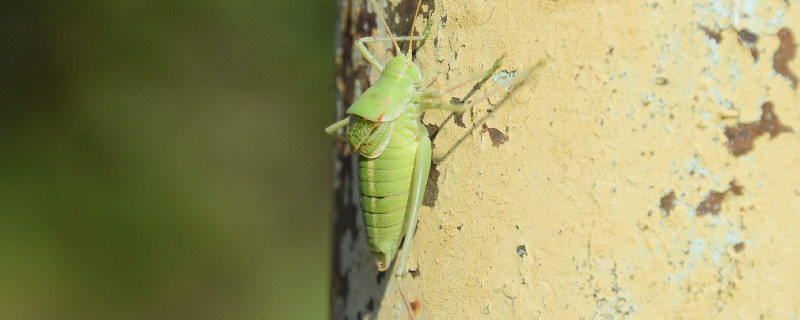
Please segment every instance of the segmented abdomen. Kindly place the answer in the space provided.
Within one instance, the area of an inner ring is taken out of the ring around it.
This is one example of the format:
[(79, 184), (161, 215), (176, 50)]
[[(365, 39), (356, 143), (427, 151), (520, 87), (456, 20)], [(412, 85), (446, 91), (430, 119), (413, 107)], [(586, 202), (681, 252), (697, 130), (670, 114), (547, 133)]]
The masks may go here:
[(373, 252), (393, 252), (392, 247), (397, 245), (402, 234), (417, 146), (416, 137), (411, 131), (400, 128), (395, 128), (392, 133), (385, 149), (377, 158), (369, 159), (360, 155), (358, 159), (359, 169), (359, 184), (364, 221), (366, 226), (367, 242), (368, 249)]

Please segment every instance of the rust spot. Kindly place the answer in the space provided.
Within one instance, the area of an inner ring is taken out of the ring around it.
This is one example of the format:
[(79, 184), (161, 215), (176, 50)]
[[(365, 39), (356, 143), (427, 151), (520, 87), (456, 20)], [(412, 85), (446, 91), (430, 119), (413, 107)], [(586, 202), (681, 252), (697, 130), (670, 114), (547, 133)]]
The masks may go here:
[(696, 216), (703, 216), (709, 213), (713, 215), (719, 215), (721, 208), (721, 204), (725, 199), (728, 193), (732, 193), (736, 196), (743, 194), (743, 187), (737, 184), (735, 180), (732, 180), (729, 184), (729, 188), (722, 192), (711, 191), (704, 201), (701, 202), (696, 209)]
[(759, 60), (759, 54), (756, 47), (756, 43), (758, 40), (758, 36), (746, 29), (741, 29), (737, 34), (737, 38), (739, 43), (743, 46), (749, 49), (754, 60)]
[(463, 113), (454, 113), (454, 123), (460, 127), (464, 128), (466, 127), (463, 121)]
[(416, 299), (412, 301), (411, 300), (410, 304), (413, 314), (416, 316), (420, 309), (420, 307), (421, 305), (419, 300)]
[(786, 28), (784, 28), (779, 31), (777, 35), (780, 41), (780, 44), (773, 57), (773, 69), (778, 73), (790, 80), (792, 83), (792, 88), (797, 90), (798, 82), (798, 77), (788, 68), (788, 62), (794, 58), (796, 54), (796, 50), (795, 45), (791, 31)]
[(736, 156), (744, 154), (752, 150), (753, 146), (753, 139), (759, 135), (755, 133), (754, 126), (751, 124), (739, 124), (732, 127), (726, 127), (725, 134), (728, 139), (727, 147), (730, 153)]
[(737, 31), (738, 40), (740, 43), (746, 46), (753, 45), (757, 42), (758, 38), (758, 36), (747, 29), (743, 29), (738, 32)]
[(482, 132), (488, 132), (491, 140), (492, 140), (492, 145), (493, 147), (497, 147), (502, 144), (503, 144), (508, 141), (509, 137), (505, 134), (498, 130), (494, 128), (490, 128), (484, 123), (482, 126)]
[(704, 201), (699, 204), (696, 210), (697, 212), (697, 216), (702, 216), (709, 213), (713, 215), (718, 215), (720, 210), (720, 206), (727, 192), (719, 192), (711, 191)]
[(745, 249), (745, 244), (744, 242), (740, 242), (736, 244), (735, 243), (734, 248), (735, 252), (739, 253), (740, 252)]
[(659, 207), (660, 207), (664, 215), (664, 216), (668, 216), (673, 209), (674, 209), (676, 197), (676, 193), (675, 192), (671, 190), (668, 194), (664, 196), (660, 199), (660, 203)]
[[(466, 128), (466, 126), (463, 121), (464, 112), (460, 112), (462, 113), (453, 113), (453, 119), (455, 124), (460, 127), (465, 128)], [(450, 104), (456, 105), (465, 103), (466, 102), (461, 100), (455, 97), (451, 97)]]
[(522, 258), (523, 256), (527, 255), (526, 246), (524, 245), (518, 245), (516, 249), (516, 254), (517, 252), (518, 256)]
[(772, 102), (767, 102), (762, 105), (762, 114), (760, 120), (756, 122), (744, 124), (740, 123), (734, 126), (726, 127), (725, 134), (729, 141), (726, 145), (730, 153), (736, 156), (739, 156), (750, 152), (754, 147), (753, 143), (756, 138), (766, 133), (770, 133), (770, 139), (773, 139), (783, 132), (793, 132), (792, 128), (782, 125), (774, 111), (774, 107)]
[(735, 180), (732, 180), (729, 185), (729, 189), (733, 194), (737, 196), (741, 196), (743, 193), (743, 186), (739, 185)]
[(722, 38), (720, 33), (718, 32), (713, 31), (707, 27), (703, 26), (698, 27), (703, 31), (709, 39), (711, 39), (715, 41), (715, 43), (719, 43), (720, 42)]
[(437, 199), (438, 199), (438, 180), (440, 173), (437, 169), (437, 165), (432, 163), (430, 167), (427, 183), (422, 202), (422, 205), (429, 207), (434, 207)]
[(435, 150), (435, 139), (438, 134), (439, 128), (437, 125), (433, 124), (425, 124), (426, 129), (429, 137), (431, 141), (431, 148)]
[(437, 125), (433, 124), (425, 124), (427, 131), (428, 135), (430, 136), (434, 136), (437, 132), (439, 128)]
[(408, 270), (408, 272), (412, 277), (412, 279), (414, 279), (421, 275), (421, 273), (418, 265), (417, 269), (413, 270)]

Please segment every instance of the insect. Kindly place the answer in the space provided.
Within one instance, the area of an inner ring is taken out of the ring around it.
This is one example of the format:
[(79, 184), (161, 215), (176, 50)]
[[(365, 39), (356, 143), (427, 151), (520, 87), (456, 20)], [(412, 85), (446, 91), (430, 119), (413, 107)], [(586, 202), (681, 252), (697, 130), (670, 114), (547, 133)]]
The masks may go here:
[[(489, 70), (480, 73), (448, 89), (438, 92), (428, 92), (422, 87), (423, 75), (412, 59), (414, 41), (427, 40), (432, 24), (430, 18), (422, 35), (413, 37), (413, 28), (422, 0), (418, 2), (409, 36), (394, 37), (375, 2), (371, 0), (389, 34), (389, 37), (366, 37), (358, 39), (354, 44), (367, 61), (381, 73), (379, 80), (362, 94), (346, 111), (348, 116), (326, 128), (325, 132), (348, 143), (352, 152), (358, 154), (359, 189), (363, 218), (366, 228), (367, 248), (371, 253), (379, 271), (386, 271), (398, 252), (401, 241), (405, 237), (405, 243), (400, 251), (394, 275), (410, 317), (413, 319), (413, 313), (400, 284), (403, 276), (407, 273), (406, 262), (429, 172), (431, 161), (431, 142), (426, 128), (419, 118), (423, 112), (432, 109), (441, 109), (453, 112), (463, 112), (475, 104), (488, 98), (488, 94), (469, 104), (449, 104), (432, 101), (465, 84), (491, 75), (501, 66), (502, 58), (498, 59)], [(390, 41), (394, 44), (397, 54), (384, 65), (370, 52), (365, 43)], [(409, 49), (405, 54), (400, 51), (397, 41), (409, 40)], [(347, 126), (345, 137), (338, 136), (335, 132)]]

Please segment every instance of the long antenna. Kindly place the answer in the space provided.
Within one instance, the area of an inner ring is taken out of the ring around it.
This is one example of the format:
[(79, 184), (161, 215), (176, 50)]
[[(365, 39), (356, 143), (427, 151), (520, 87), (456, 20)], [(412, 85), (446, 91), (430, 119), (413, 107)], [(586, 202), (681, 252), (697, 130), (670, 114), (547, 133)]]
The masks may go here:
[(421, 0), (419, 0), (415, 11), (410, 30), (409, 35), (409, 48), (408, 52), (409, 54), (413, 54), (413, 38), (412, 40), (415, 23), (416, 18), (418, 14), (421, 4)]
[(390, 30), (386, 21), (382, 15), (374, 0), (370, 0), (372, 4), (382, 21), (390, 37), (396, 49), (397, 54), (401, 53), (400, 52), (400, 49), (393, 36), (391, 30)]

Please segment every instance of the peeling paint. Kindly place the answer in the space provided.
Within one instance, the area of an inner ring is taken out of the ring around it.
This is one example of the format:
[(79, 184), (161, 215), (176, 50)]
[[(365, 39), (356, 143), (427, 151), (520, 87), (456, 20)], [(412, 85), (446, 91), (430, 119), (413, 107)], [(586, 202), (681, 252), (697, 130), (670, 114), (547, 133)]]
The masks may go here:
[(719, 43), (722, 39), (721, 35), (719, 31), (713, 31), (709, 28), (705, 26), (700, 26), (699, 29), (703, 31), (707, 37), (715, 42), (715, 43)]
[(659, 207), (660, 207), (664, 216), (668, 216), (672, 210), (673, 210), (675, 205), (676, 195), (675, 191), (671, 190), (668, 194), (664, 196), (660, 199), (660, 203)]
[(758, 36), (747, 29), (743, 29), (737, 32), (737, 38), (739, 43), (743, 46), (749, 49), (755, 62), (759, 60), (759, 53), (757, 47)]
[(797, 89), (798, 85), (798, 77), (788, 66), (790, 61), (796, 57), (796, 44), (793, 38), (792, 32), (787, 28), (784, 28), (779, 31), (777, 35), (780, 40), (780, 45), (773, 56), (773, 69), (779, 74), (790, 80), (793, 89)]
[(440, 173), (437, 168), (436, 164), (432, 163), (430, 167), (427, 183), (427, 186), (425, 190), (424, 195), (422, 202), (422, 205), (429, 207), (434, 207), (438, 198), (439, 191), (438, 184)]
[(707, 197), (697, 206), (696, 211), (696, 216), (703, 216), (709, 213), (716, 216), (720, 214), (721, 208), (721, 204), (725, 199), (728, 193), (732, 193), (738, 196), (743, 194), (743, 187), (737, 184), (735, 180), (732, 180), (729, 185), (728, 189), (722, 192), (710, 191)]
[(736, 125), (725, 128), (725, 136), (729, 139), (726, 145), (730, 153), (736, 156), (741, 156), (751, 151), (754, 147), (754, 141), (760, 136), (766, 133), (770, 133), (770, 139), (775, 139), (780, 133), (793, 132), (792, 128), (784, 125), (779, 121), (778, 117), (774, 112), (774, 107), (772, 102), (766, 102), (761, 106), (762, 112), (761, 119), (757, 122), (747, 123), (740, 123)]
[(508, 135), (505, 134), (498, 130), (494, 128), (492, 128), (488, 127), (485, 123), (482, 126), (482, 132), (488, 132), (491, 140), (492, 142), (492, 146), (494, 147), (498, 147), (508, 141), (509, 139)]

